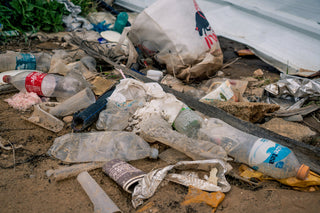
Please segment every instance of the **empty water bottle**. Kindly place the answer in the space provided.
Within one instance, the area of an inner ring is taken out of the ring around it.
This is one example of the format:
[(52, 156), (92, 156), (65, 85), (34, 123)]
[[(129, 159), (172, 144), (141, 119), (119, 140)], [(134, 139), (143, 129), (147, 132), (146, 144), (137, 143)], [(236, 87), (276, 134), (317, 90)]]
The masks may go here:
[(22, 53), (10, 51), (8, 51), (8, 52), (4, 54), (0, 54), (0, 72), (4, 71), (15, 70), (37, 70), (41, 71), (48, 72), (50, 68), (51, 59), (51, 55), (46, 53)]
[(72, 96), (79, 92), (83, 89), (87, 87), (88, 85), (84, 79), (80, 75), (75, 73), (69, 75), (65, 77), (59, 75), (30, 71), (25, 71), (13, 76), (7, 75), (3, 76), (3, 82), (10, 83), (14, 86), (21, 91), (32, 92), (36, 93), (41, 96), (52, 97), (56, 97), (67, 98)]
[(222, 146), (227, 152), (227, 153), (237, 161), (244, 163), (252, 167), (252, 168), (272, 177), (279, 179), (291, 177), (296, 177), (300, 179), (305, 179), (309, 172), (309, 167), (303, 164), (299, 163), (294, 153), (288, 148), (270, 140), (252, 135), (239, 130), (216, 118), (210, 118), (204, 122), (202, 127), (199, 129), (198, 134), (199, 139), (210, 141)]

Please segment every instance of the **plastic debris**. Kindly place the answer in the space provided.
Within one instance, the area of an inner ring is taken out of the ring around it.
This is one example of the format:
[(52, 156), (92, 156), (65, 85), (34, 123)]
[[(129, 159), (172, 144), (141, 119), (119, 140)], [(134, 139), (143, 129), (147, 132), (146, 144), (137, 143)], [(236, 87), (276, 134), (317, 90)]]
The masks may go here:
[(313, 80), (294, 76), (288, 75), (281, 73), (280, 75), (280, 79), (277, 83), (268, 85), (266, 86), (265, 90), (277, 97), (286, 96), (292, 96), (296, 98), (312, 97), (316, 97), (320, 96), (320, 80), (318, 79)]
[[(128, 36), (135, 46), (148, 55), (154, 57), (160, 64), (165, 64), (168, 72), (178, 78), (188, 82), (192, 79), (203, 79), (214, 75), (217, 70), (222, 66), (223, 56), (218, 39), (213, 29), (200, 8), (196, 1), (180, 1), (165, 0), (161, 1), (157, 1), (139, 14), (132, 25)], [(166, 16), (163, 16), (163, 11), (166, 11)], [(175, 17), (173, 20), (171, 17)]]
[(157, 141), (173, 148), (185, 154), (190, 157), (194, 160), (215, 159), (222, 159), (227, 160), (228, 158), (225, 150), (220, 146), (211, 142), (203, 140), (199, 140), (191, 138), (172, 129), (171, 125), (158, 115), (154, 115), (149, 118), (140, 122), (140, 134), (145, 140), (149, 142), (153, 142)]
[(294, 177), (291, 177), (283, 179), (275, 179), (264, 174), (260, 172), (254, 170), (245, 165), (241, 165), (239, 168), (240, 174), (240, 176), (245, 178), (247, 179), (251, 179), (253, 178), (261, 181), (270, 180), (276, 180), (281, 183), (285, 185), (287, 185), (293, 187), (293, 189), (301, 191), (315, 191), (319, 190), (320, 182), (320, 176), (317, 174), (311, 171), (308, 175), (305, 180), (301, 180)]
[(23, 117), (22, 118), (34, 124), (42, 127), (51, 131), (55, 132), (59, 132), (63, 129), (64, 125), (64, 122), (55, 117), (46, 111), (47, 108), (46, 105), (56, 104), (54, 103), (50, 103), (46, 102), (40, 104), (34, 105), (34, 110), (32, 114), (29, 118)]
[(89, 174), (88, 172), (83, 172), (78, 175), (77, 179), (80, 184), (89, 197), (92, 202), (94, 206), (94, 213), (121, 213), (121, 211), (117, 206), (101, 188), (96, 182)]
[(11, 106), (15, 109), (17, 109), (23, 111), (24, 111), (30, 108), (34, 105), (37, 104), (42, 103), (42, 101), (41, 99), (36, 93), (32, 92), (19, 92), (10, 98), (3, 100), (5, 101)]
[(181, 205), (188, 205), (196, 203), (205, 203), (210, 206), (214, 208), (212, 212), (213, 213), (214, 213), (219, 204), (224, 200), (225, 196), (225, 194), (219, 191), (217, 192), (213, 192), (211, 193), (205, 192), (193, 186), (189, 186), (189, 190), (187, 196), (186, 194), (185, 201), (181, 203), (183, 204)]
[(48, 151), (48, 154), (65, 162), (79, 162), (106, 161), (114, 159), (120, 159), (126, 161), (141, 159), (148, 157), (156, 159), (158, 156), (158, 150), (150, 147), (148, 143), (143, 140), (142, 138), (131, 132), (117, 131), (98, 131), (100, 132), (78, 133), (70, 133), (56, 138), (53, 144)]
[[(214, 159), (209, 160), (191, 161), (183, 161), (178, 163), (174, 165), (170, 165), (161, 169), (157, 169), (146, 174), (136, 187), (134, 189), (132, 196), (132, 203), (135, 208), (142, 204), (144, 200), (149, 198), (153, 195), (160, 184), (164, 179), (187, 186), (191, 185), (199, 189), (207, 191), (215, 191), (228, 192), (231, 188), (224, 175), (233, 168), (229, 164), (222, 160)], [(218, 176), (218, 185), (215, 185), (206, 180), (200, 178), (196, 176), (191, 176), (185, 173), (179, 174), (178, 171), (188, 170), (190, 169), (210, 172), (212, 168), (218, 168), (217, 178)]]

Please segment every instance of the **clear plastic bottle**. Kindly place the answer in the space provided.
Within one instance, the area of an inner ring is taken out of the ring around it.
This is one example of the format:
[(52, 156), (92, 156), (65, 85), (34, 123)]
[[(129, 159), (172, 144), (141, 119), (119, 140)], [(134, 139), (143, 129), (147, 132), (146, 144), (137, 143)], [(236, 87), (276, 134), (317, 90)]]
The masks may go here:
[(148, 157), (157, 159), (158, 155), (158, 150), (150, 147), (149, 144), (136, 134), (131, 132), (119, 131), (98, 131), (100, 132), (78, 133), (70, 133), (62, 136), (55, 139), (54, 143), (47, 153), (65, 162), (80, 162), (103, 161), (108, 161), (114, 159), (120, 159), (124, 161), (128, 161), (142, 159)]
[(87, 85), (75, 77), (70, 75), (65, 77), (57, 75), (31, 71), (26, 71), (18, 74), (14, 76), (4, 75), (2, 80), (7, 83), (11, 83), (14, 86), (21, 91), (34, 92), (41, 96), (52, 97), (58, 97), (67, 98), (72, 96), (84, 89)]
[(309, 172), (309, 167), (299, 162), (293, 152), (288, 148), (265, 138), (260, 138), (250, 134), (241, 131), (216, 118), (210, 118), (204, 122), (202, 127), (199, 129), (198, 134), (199, 139), (210, 141), (222, 146), (227, 152), (227, 153), (237, 161), (244, 163), (250, 166), (254, 169), (272, 177), (279, 179), (291, 177), (296, 177), (300, 179), (305, 179)]
[(4, 54), (0, 54), (0, 72), (12, 70), (37, 70), (45, 72), (48, 72), (50, 68), (51, 60), (51, 55), (46, 53), (22, 53), (10, 51), (6, 51), (8, 52)]
[(172, 129), (171, 125), (159, 115), (152, 115), (148, 118), (142, 120), (139, 124), (140, 134), (145, 140), (149, 142), (153, 142), (157, 141), (173, 148), (183, 153), (188, 156), (194, 160), (215, 159), (222, 159), (226, 160), (228, 158), (225, 150), (220, 146), (208, 141), (191, 138)]
[(202, 117), (199, 115), (194, 111), (187, 106), (183, 106), (180, 112), (176, 118), (173, 124), (173, 127), (179, 132), (183, 134), (185, 134), (189, 137), (195, 137), (197, 134), (198, 129), (201, 127), (201, 124), (203, 121)]
[(121, 34), (128, 21), (128, 14), (125, 12), (120, 12), (118, 15), (114, 25), (114, 30), (120, 33)]

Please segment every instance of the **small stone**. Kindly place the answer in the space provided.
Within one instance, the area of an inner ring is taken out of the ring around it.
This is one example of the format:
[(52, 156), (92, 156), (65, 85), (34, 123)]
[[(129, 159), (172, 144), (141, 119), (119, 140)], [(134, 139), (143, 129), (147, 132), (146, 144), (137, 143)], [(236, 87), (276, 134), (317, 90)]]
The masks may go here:
[(71, 123), (73, 119), (73, 116), (67, 116), (63, 118), (63, 121), (68, 124), (69, 123)]
[(254, 71), (253, 75), (256, 77), (262, 77), (264, 74), (262, 70), (260, 69), (258, 69)]
[(222, 77), (226, 74), (224, 72), (220, 71), (219, 70), (216, 74), (216, 76), (221, 77)]

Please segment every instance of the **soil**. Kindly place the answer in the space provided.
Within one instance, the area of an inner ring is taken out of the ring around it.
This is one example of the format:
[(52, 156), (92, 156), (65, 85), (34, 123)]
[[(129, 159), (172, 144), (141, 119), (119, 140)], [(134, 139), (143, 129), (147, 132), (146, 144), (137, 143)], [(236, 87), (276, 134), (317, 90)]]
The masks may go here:
[[(93, 205), (76, 179), (72, 178), (58, 182), (52, 181), (48, 179), (45, 172), (50, 169), (55, 169), (65, 164), (64, 163), (47, 155), (46, 153), (56, 137), (61, 136), (72, 131), (70, 125), (66, 125), (60, 133), (54, 133), (22, 119), (21, 116), (29, 117), (33, 111), (21, 112), (10, 107), (4, 100), (12, 96), (12, 94), (0, 95), (0, 135), (4, 140), (3, 144), (10, 146), (8, 141), (17, 146), (22, 144), (22, 148), (17, 148), (14, 152), (0, 149), (0, 212), (25, 212), (75, 212), (80, 213), (93, 212)], [(296, 191), (275, 181), (264, 181), (258, 189), (247, 183), (237, 179), (227, 176), (228, 181), (232, 186), (231, 190), (226, 195), (224, 200), (215, 211), (224, 213), (233, 212), (279, 212), (283, 213), (302, 212), (319, 212), (320, 204), (320, 191), (312, 192), (306, 192)], [(171, 182), (164, 182), (157, 190), (153, 197), (145, 201), (144, 205), (135, 210), (131, 203), (131, 195), (125, 191), (99, 169), (88, 172), (123, 212), (179, 212), (184, 213), (211, 212), (213, 208), (203, 203), (184, 206), (182, 204), (188, 192), (188, 188)], [(264, 78), (269, 79), (279, 79), (279, 71), (255, 57), (246, 58), (244, 57), (223, 70), (228, 78), (237, 79), (244, 77), (252, 76), (254, 71), (260, 68), (265, 73)], [(46, 43), (41, 43), (36, 39), (27, 44), (22, 41), (15, 41), (5, 46), (1, 46), (1, 51), (9, 50), (22, 51), (50, 51), (52, 47), (57, 48), (63, 48), (57, 41)], [(224, 63), (232, 62), (237, 56), (234, 50), (246, 48), (244, 45), (223, 38), (219, 38), (224, 56)], [(132, 165), (146, 172), (156, 168), (161, 168), (169, 164), (159, 159), (157, 160), (144, 159), (128, 162)], [(162, 150), (168, 147), (158, 144)], [(239, 164), (234, 163), (235, 172)]]

